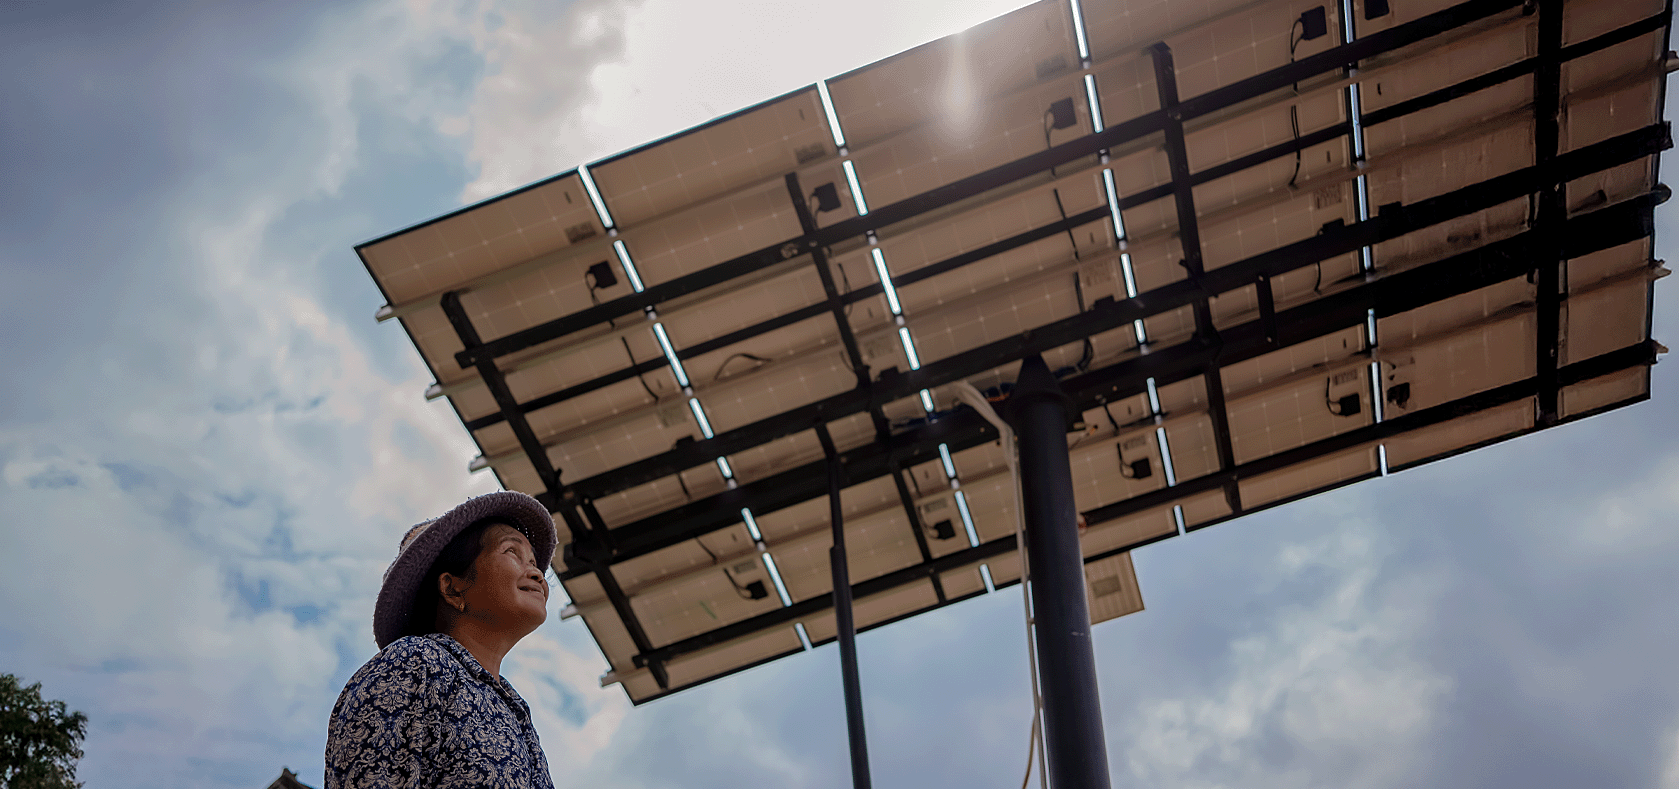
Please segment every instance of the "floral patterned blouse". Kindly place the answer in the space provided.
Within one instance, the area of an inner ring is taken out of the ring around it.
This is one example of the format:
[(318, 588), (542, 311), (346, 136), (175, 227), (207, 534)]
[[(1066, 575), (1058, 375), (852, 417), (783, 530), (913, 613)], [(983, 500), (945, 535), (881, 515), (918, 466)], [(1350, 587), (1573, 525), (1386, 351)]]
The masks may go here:
[(469, 787), (552, 789), (551, 777), (531, 719), (529, 707), (506, 679), (492, 676), (466, 649), (448, 635), (437, 633), (426, 636), (410, 636), (395, 640), (352, 676), (333, 709), (327, 734), (325, 789), (462, 789)]

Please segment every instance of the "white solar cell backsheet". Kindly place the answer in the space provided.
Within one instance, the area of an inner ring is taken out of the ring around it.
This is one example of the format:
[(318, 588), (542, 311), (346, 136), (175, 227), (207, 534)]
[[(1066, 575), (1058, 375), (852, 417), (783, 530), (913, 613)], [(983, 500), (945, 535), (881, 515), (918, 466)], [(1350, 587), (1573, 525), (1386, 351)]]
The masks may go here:
[[(432, 395), (448, 397), (504, 486), (537, 494), (548, 490), (479, 372), (454, 358), (465, 347), (441, 305), (451, 290), (481, 339), (491, 342), (802, 238), (801, 208), (819, 229), (913, 202), (928, 210), (833, 241), (820, 250), (873, 383), (1053, 327), (1110, 301), (1144, 307), (1140, 328), (1124, 320), (1045, 352), (1048, 363), (1071, 378), (1197, 352), (1197, 319), (1187, 300), (1151, 307), (1191, 286), (1166, 139), (1156, 129), (1039, 172), (1020, 171), (947, 204), (927, 197), (1051, 148), (1163, 117), (1150, 45), (1169, 45), (1179, 98), (1191, 100), (1343, 45), (1342, 5), (1309, 0), (1081, 1), (1047, 0), (826, 82), (843, 147), (815, 85), (587, 167), (609, 217), (596, 214), (581, 172), (571, 172), (357, 248), (437, 380)], [(1135, 375), (1086, 411), (1068, 440), (1095, 621), (1142, 609), (1128, 549), (1271, 505), (1535, 430), (1542, 303), (1559, 303), (1558, 367), (1598, 372), (1561, 380), (1557, 415), (1569, 419), (1648, 398), (1648, 360), (1602, 371), (1592, 365), (1649, 340), (1653, 246), (1647, 230), (1562, 262), (1558, 299), (1546, 300), (1530, 268), (1415, 303), (1393, 295), (1478, 248), (1532, 238), (1537, 203), (1522, 193), (1451, 218), (1209, 293), (1211, 325), (1232, 338), (1278, 331), (1271, 312), (1315, 327), (1261, 353), (1171, 373), (1146, 393)], [(693, 501), (729, 508), (723, 523), (609, 561), (621, 606), (593, 572), (568, 572), (564, 586), (629, 696), (638, 702), (803, 649), (795, 624), (817, 645), (835, 636), (827, 606), (759, 628), (742, 626), (785, 607), (830, 594), (828, 500), (818, 488), (794, 502), (736, 517), (729, 491), (823, 460), (813, 421), (672, 474), (615, 482), (626, 468), (693, 441), (757, 430), (764, 419), (845, 395), (859, 384), (810, 247), (797, 244), (732, 277), (504, 355), (495, 363), (531, 429), (563, 483), (601, 489), (590, 503), (605, 526), (629, 535), (695, 515)], [(1188, 117), (1182, 126), (1205, 276), (1423, 202), (1535, 167), (1537, 17), (1511, 5), (1395, 49)], [(924, 454), (903, 468), (903, 493), (889, 474), (853, 481), (841, 494), (852, 578), (859, 627), (881, 624), (1019, 580), (1013, 481), (998, 443), (967, 441), (944, 461)], [(1655, 0), (1568, 0), (1564, 12), (1559, 155), (1639, 132), (1661, 121), (1667, 11)], [(1656, 191), (1654, 155), (1631, 155), (1565, 184), (1562, 207), (1573, 220), (1613, 216)], [(961, 410), (953, 387), (903, 395), (879, 406), (889, 431), (903, 437)], [(1368, 20), (1363, 1), (1348, 4), (1360, 40), (1455, 6), (1448, 0), (1392, 0), (1390, 14)], [(876, 419), (855, 409), (820, 417), (840, 451), (865, 457), (878, 440)], [(960, 378), (1000, 400), (1019, 353), (972, 365)], [(1378, 312), (1321, 318), (1373, 288)], [(1385, 424), (1440, 406), (1461, 411), (1406, 430)], [(1328, 36), (1301, 41), (1298, 20), (1322, 7)], [(1442, 90), (1512, 68), (1514, 75), (1434, 102)], [(1320, 141), (1261, 162), (1246, 158), (1319, 132)], [(657, 664), (666, 683), (636, 656), (673, 647)], [(1349, 111), (1350, 86), (1362, 102), (1358, 138)], [(1010, 241), (1067, 219), (1067, 229)]]

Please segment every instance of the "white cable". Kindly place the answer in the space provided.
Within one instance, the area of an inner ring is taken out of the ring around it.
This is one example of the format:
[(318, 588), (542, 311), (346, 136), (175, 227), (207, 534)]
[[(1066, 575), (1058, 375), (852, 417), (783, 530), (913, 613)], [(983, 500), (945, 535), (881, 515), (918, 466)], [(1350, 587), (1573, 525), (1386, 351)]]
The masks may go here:
[(1018, 452), (1012, 429), (998, 414), (981, 392), (967, 381), (959, 381), (952, 387), (958, 400), (970, 406), (997, 429), (1009, 472), (1014, 504), (1017, 547), (1021, 563), (1021, 585), (1033, 703), (1033, 715), (1027, 772), (1023, 782), (1023, 789), (1030, 779), (1032, 753), (1036, 751), (1041, 787), (1048, 787), (1044, 748), (1042, 740), (1042, 706), (1037, 664), (1034, 631), (1035, 622), (1031, 605), (1029, 587), (1030, 581), (1029, 558), (1025, 539), (1022, 500), (1018, 469)]

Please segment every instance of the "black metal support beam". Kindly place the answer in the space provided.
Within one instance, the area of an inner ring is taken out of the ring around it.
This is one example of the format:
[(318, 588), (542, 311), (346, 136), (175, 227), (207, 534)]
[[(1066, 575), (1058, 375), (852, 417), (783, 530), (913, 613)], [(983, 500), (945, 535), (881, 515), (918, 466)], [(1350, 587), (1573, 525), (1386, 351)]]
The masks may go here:
[[(1405, 433), (1536, 396), (1540, 385), (1537, 377), (1531, 377), (1426, 409), (1376, 423), (1245, 464), (1232, 471), (1215, 473), (1086, 512), (1084, 517), (1092, 526), (1168, 504), (1180, 498), (1217, 489), (1236, 476), (1251, 477), (1318, 459), (1371, 442), (1385, 440)], [(1559, 381), (1572, 384), (1634, 367), (1654, 364), (1656, 345), (1651, 340), (1641, 342), (1570, 366), (1559, 372)]]
[[(745, 506), (756, 512), (772, 512), (824, 494), (825, 466), (821, 460), (764, 477), (614, 529), (615, 547), (614, 562), (645, 554), (738, 522), (738, 511)], [(895, 463), (899, 469), (939, 459), (937, 447), (944, 442), (955, 452), (996, 438), (996, 432), (970, 411), (959, 411), (900, 434), (889, 449), (873, 443), (841, 453), (850, 478), (860, 481), (873, 480), (891, 472)], [(577, 573), (568, 571), (564, 578), (576, 577)]]
[[(1538, 388), (1537, 378), (1529, 378), (1426, 409), (1365, 426), (1288, 451), (1249, 462), (1227, 471), (1215, 473), (1084, 513), (1091, 526), (1167, 504), (1179, 497), (1220, 489), (1228, 479), (1247, 478), (1325, 457), (1355, 447), (1534, 397)], [(677, 642), (636, 657), (636, 662), (668, 659), (786, 624), (832, 608), (832, 594), (816, 597)], [(1559, 370), (1559, 382), (1567, 385), (1637, 367), (1655, 364), (1657, 345), (1652, 341), (1645, 341), (1564, 367)], [(934, 560), (933, 572), (945, 572), (1002, 555), (1017, 548), (1013, 534)], [(921, 580), (928, 570), (920, 567), (910, 567), (853, 585), (854, 595), (876, 594)], [(1170, 534), (1091, 557), (1091, 561), (1174, 536)]]
[[(827, 306), (838, 329), (844, 347), (857, 380), (856, 388), (872, 392), (872, 380), (869, 367), (862, 356), (846, 311), (849, 303), (838, 290), (831, 273), (826, 248), (810, 249), (810, 255), (824, 290)], [(931, 559), (930, 551), (914, 505), (898, 472), (895, 468), (892, 473), (908, 523), (924, 562)], [(802, 231), (808, 235), (818, 230), (818, 224), (812, 214), (796, 173), (787, 173), (785, 179)], [(892, 439), (890, 425), (879, 399), (870, 396), (869, 411), (877, 442), (889, 450)], [(826, 448), (831, 441), (825, 427), (817, 430)], [(935, 577), (933, 581), (939, 600), (944, 598), (942, 584)]]
[(855, 639), (856, 631), (853, 617), (852, 594), (845, 543), (844, 520), (841, 491), (845, 485), (845, 473), (841, 458), (825, 425), (816, 430), (828, 467), (828, 493), (832, 534), (830, 556), (836, 636), (838, 640), (853, 784), (856, 789), (868, 789), (871, 785)]
[[(574, 509), (580, 510), (591, 531), (587, 540), (569, 543), (565, 548), (564, 556), (568, 564), (575, 561), (588, 568), (596, 575), (609, 602), (635, 644), (652, 643), (629, 601), (629, 597), (611, 571), (611, 558), (615, 549), (611, 532), (591, 500), (583, 499)], [(660, 688), (669, 689), (669, 677), (663, 662), (655, 661), (647, 666)]]
[[(895, 283), (901, 288), (1046, 238), (1058, 235), (1078, 226), (1106, 218), (1109, 211), (1105, 205), (945, 259), (895, 278)], [(831, 304), (826, 299), (689, 347), (676, 349), (677, 357), (684, 361), (820, 315), (831, 310)], [(526, 413), (562, 402), (667, 366), (667, 362), (661, 356), (519, 404), (519, 410)], [(860, 286), (840, 295), (840, 300), (845, 307), (881, 295), (884, 288), (879, 283)], [(475, 431), (504, 421), (502, 413), (498, 411), (463, 423), (470, 430)], [(1146, 191), (1122, 201), (1121, 209), (1161, 198), (1165, 189)]]
[[(1531, 57), (1441, 89), (1366, 113), (1362, 117), (1362, 125), (1367, 128), (1466, 96), (1533, 73), (1537, 69), (1540, 58)], [(1658, 13), (1592, 38), (1563, 47), (1557, 55), (1562, 62), (1573, 60), (1666, 28), (1669, 16), (1665, 13)]]
[[(1200, 289), (1204, 272), (1203, 257), (1183, 123), (1179, 114), (1180, 105), (1173, 57), (1169, 46), (1162, 41), (1149, 47), (1160, 105), (1167, 115), (1163, 130), (1165, 151), (1172, 180), (1174, 204), (1182, 253), (1181, 263), (1191, 284)], [(1209, 294), (1204, 292), (1192, 302), (1198, 341), (1213, 350), (1212, 360), (1203, 371), (1216, 453), (1221, 469), (1233, 468), (1235, 463), (1227, 410), (1218, 360), (1221, 338), (1210, 313)], [(1224, 489), (1225, 500), (1232, 511), (1242, 511), (1239, 485), (1233, 480)]]
[[(1108, 207), (1102, 206), (919, 268), (894, 279), (901, 288), (1107, 217)], [(1367, 129), (1534, 73), (1537, 63), (1536, 56), (1417, 97), (1363, 114), (1362, 126)], [(1351, 123), (1343, 122), (1194, 173), (1192, 181), (1197, 186), (1352, 133)], [(684, 361), (814, 317), (830, 309), (825, 300), (677, 351), (678, 357)], [(657, 357), (519, 404), (519, 411), (527, 413), (663, 368), (668, 363)], [(1662, 29), (1668, 16), (1657, 14), (1562, 49), (1559, 57), (1566, 62)], [(1119, 208), (1123, 211), (1173, 195), (1173, 184), (1168, 183), (1119, 198)], [(881, 294), (879, 284), (863, 285), (841, 296), (846, 306)], [(499, 410), (463, 423), (474, 432), (504, 420)]]
[[(610, 567), (602, 564), (594, 564), (593, 569), (594, 575), (598, 578), (617, 615), (623, 623), (637, 649), (644, 653), (652, 650), (651, 643), (628, 601), (628, 597), (611, 572)], [(666, 660), (654, 659), (637, 664), (648, 668), (660, 689), (669, 689), (670, 681), (665, 665)]]
[[(1267, 338), (1263, 320), (1226, 328), (1223, 358), (1229, 365), (1273, 351), (1275, 344), (1289, 346), (1362, 323), (1369, 309), (1376, 309), (1378, 317), (1402, 313), (1427, 303), (1530, 274), (1540, 253), (1538, 233), (1531, 231), (1397, 274), (1385, 276), (1277, 314), (1276, 343)], [(614, 561), (622, 561), (727, 526), (742, 506), (768, 513), (821, 494), (824, 466), (816, 461), (612, 530), (619, 549)], [(1141, 393), (1148, 377), (1165, 385), (1193, 377), (1211, 360), (1209, 349), (1185, 345), (1122, 361), (1064, 381), (1082, 408)], [(861, 482), (888, 473), (892, 462), (910, 465), (935, 459), (940, 442), (958, 450), (995, 440), (997, 434), (972, 411), (962, 410), (900, 435), (889, 454), (872, 445), (845, 454), (850, 477)], [(1567, 256), (1577, 257), (1647, 236), (1653, 231), (1653, 209), (1669, 197), (1664, 186), (1647, 195), (1568, 219), (1562, 236)]]
[[(823, 288), (826, 306), (835, 324), (856, 380), (856, 388), (869, 393), (872, 389), (872, 379), (869, 367), (863, 357), (847, 314), (848, 302), (839, 291), (833, 277), (826, 248), (816, 247), (808, 251)], [(802, 231), (807, 235), (814, 233), (820, 228), (811, 212), (796, 173), (787, 173), (784, 179)], [(890, 441), (890, 425), (878, 401), (871, 396), (869, 410), (877, 441), (886, 442)]]
[[(830, 592), (800, 601), (791, 606), (781, 608), (635, 656), (636, 666), (665, 660), (776, 626), (785, 626), (809, 616), (830, 610), (833, 606), (834, 594)], [(850, 585), (853, 597), (864, 597), (910, 584), (924, 581), (929, 572), (940, 573), (1005, 554), (1015, 549), (1017, 539), (1011, 534), (1004, 538), (935, 558), (930, 567), (914, 566)]]
[(1267, 341), (1274, 347), (1278, 347), (1277, 339), (1278, 331), (1276, 320), (1274, 295), (1270, 276), (1261, 274), (1256, 277), (1255, 283), (1256, 293), (1261, 321)]
[[(594, 529), (588, 528), (579, 515), (575, 504), (559, 480), (559, 476), (514, 399), (504, 378), (492, 358), (485, 357), (476, 362), (479, 372), (545, 487), (543, 503), (552, 512), (559, 511), (572, 536), (565, 558), (569, 566), (575, 557), (591, 569), (599, 579), (617, 615), (623, 622), (638, 650), (646, 651), (652, 646), (626, 597), (616, 581), (605, 558), (609, 553), (605, 544), (611, 538), (603, 523)], [(459, 339), (466, 348), (476, 348), (480, 343), (476, 330), (461, 304), (458, 292), (448, 292), (441, 298), (441, 305)], [(668, 677), (662, 665), (655, 663), (650, 667), (661, 687), (668, 687)], [(589, 548), (580, 556), (577, 547)]]
[[(863, 358), (845, 311), (846, 305), (834, 281), (825, 247), (813, 246), (807, 250), (816, 269), (824, 290), (827, 305), (832, 315), (855, 376), (858, 388), (867, 389), (871, 380), (868, 366)], [(786, 186), (803, 233), (807, 236), (815, 234), (819, 228), (809, 208), (808, 199), (803, 193), (797, 173), (788, 172), (785, 177)]]
[[(536, 472), (548, 496), (558, 500), (561, 487), (558, 481), (558, 474), (522, 412), (493, 359), (485, 359), (476, 363), (479, 374)], [(481, 343), (478, 333), (460, 302), (460, 293), (452, 291), (441, 296), (440, 305), (460, 341), (467, 349), (479, 347)], [(583, 533), (573, 528), (573, 539), (582, 537)]]
[(1019, 443), (1019, 467), (1027, 562), (1030, 572), (1033, 627), (1037, 648), (1045, 749), (1050, 777), (1057, 789), (1108, 789), (1110, 782), (1103, 731), (1087, 597), (1066, 436), (1073, 405), (1039, 354), (1025, 358), (1005, 411)]
[[(1559, 0), (1538, 0), (1537, 66), (1534, 75), (1535, 164), (1543, 168), (1554, 160), (1559, 152), (1560, 92), (1560, 56), (1563, 26), (1563, 3)], [(1561, 271), (1566, 259), (1549, 250), (1535, 274), (1536, 298), (1537, 376), (1540, 383), (1535, 420), (1542, 425), (1554, 425), (1559, 415), (1557, 376), (1560, 333)], [(1564, 202), (1565, 182), (1558, 179), (1546, 182), (1535, 196), (1537, 229), (1554, 242), (1566, 215)]]
[[(831, 246), (840, 241), (861, 236), (871, 230), (895, 224), (1050, 169), (1163, 130), (1168, 117), (1163, 108), (1087, 136), (956, 181), (797, 238), (787, 240), (629, 295), (485, 343), (457, 354), (456, 359), (463, 368), (473, 366), (478, 357), (499, 358), (721, 283), (810, 249)], [(1188, 121), (1364, 59), (1406, 46), (1516, 7), (1523, 0), (1470, 0), (1437, 12), (1185, 100), (1177, 108), (1176, 120)]]
[(888, 402), (969, 376), (1035, 352), (1039, 353), (1149, 316), (1171, 311), (1212, 293), (1220, 293), (1245, 286), (1261, 273), (1275, 275), (1525, 196), (1547, 180), (1569, 180), (1650, 155), (1672, 146), (1666, 123), (1651, 126), (1562, 154), (1545, 167), (1528, 167), (1406, 206), (1390, 209), (1373, 218), (1274, 249), (1203, 274), (1201, 287), (1182, 281), (1126, 301), (1100, 303), (1087, 311), (1012, 337), (989, 343), (922, 366), (919, 370), (878, 380), (871, 393), (848, 391), (577, 482), (572, 486), (592, 498), (620, 491), (735, 452), (865, 410), (873, 396)]
[[(923, 562), (931, 562), (932, 556), (926, 533), (926, 525), (923, 521), (903, 477), (904, 472), (901, 466), (893, 457), (888, 444), (889, 472), (892, 477), (901, 507), (905, 512)], [(928, 576), (937, 599), (942, 602), (946, 600), (946, 593), (942, 581), (935, 573)]]

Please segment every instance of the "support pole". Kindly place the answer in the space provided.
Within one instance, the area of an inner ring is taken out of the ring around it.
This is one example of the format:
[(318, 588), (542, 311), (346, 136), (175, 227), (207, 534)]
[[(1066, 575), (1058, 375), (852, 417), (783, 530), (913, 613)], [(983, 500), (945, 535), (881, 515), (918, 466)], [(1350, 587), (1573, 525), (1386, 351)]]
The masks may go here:
[(1030, 584), (1043, 710), (1045, 752), (1048, 756), (1050, 785), (1058, 789), (1109, 789), (1110, 781), (1101, 718), (1087, 600), (1066, 440), (1071, 403), (1039, 354), (1025, 358), (1005, 413), (1017, 437), (1020, 455), (1019, 469), (1030, 574)]
[(830, 508), (833, 542), (830, 553), (835, 621), (840, 652), (840, 659), (854, 789), (867, 789), (871, 787), (855, 639), (856, 635), (843, 526), (843, 511), (840, 494), (844, 481), (844, 472), (837, 450), (825, 425), (816, 430), (827, 458)]

